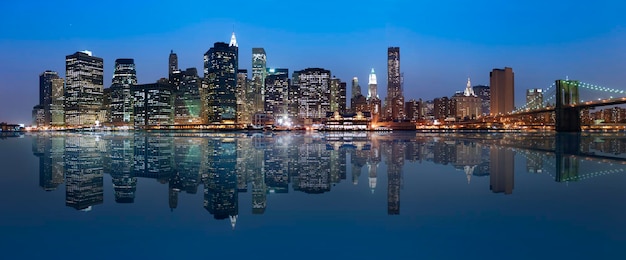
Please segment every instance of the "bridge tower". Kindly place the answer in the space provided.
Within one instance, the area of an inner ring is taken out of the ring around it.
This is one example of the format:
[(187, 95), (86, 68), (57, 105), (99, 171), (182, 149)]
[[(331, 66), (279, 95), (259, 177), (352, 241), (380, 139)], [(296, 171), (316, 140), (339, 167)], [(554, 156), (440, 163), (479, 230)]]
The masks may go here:
[(556, 115), (555, 130), (558, 132), (581, 132), (580, 108), (574, 106), (579, 102), (579, 93), (578, 88), (579, 82), (575, 80), (556, 80), (555, 87), (556, 85), (556, 94), (555, 117)]

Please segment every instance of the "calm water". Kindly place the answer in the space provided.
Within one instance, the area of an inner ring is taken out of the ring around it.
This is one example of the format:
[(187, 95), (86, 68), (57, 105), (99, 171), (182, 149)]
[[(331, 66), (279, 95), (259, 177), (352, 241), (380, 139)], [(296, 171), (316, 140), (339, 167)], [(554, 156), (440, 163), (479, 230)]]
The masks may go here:
[(238, 133), (84, 134), (44, 133), (0, 138), (0, 187), (3, 203), (0, 218), (0, 248), (6, 259), (32, 257), (72, 259), (82, 257), (110, 259), (136, 257), (178, 258), (198, 256), (203, 258), (378, 259), (454, 258), (505, 259), (553, 258), (566, 259), (626, 258), (626, 134), (588, 135), (518, 134), (320, 133), (285, 133)]

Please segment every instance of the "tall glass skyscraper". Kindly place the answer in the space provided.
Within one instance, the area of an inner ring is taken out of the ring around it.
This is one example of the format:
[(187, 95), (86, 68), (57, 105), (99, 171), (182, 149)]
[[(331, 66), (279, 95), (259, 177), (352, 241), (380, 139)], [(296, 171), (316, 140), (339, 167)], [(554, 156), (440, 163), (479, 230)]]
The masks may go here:
[(288, 117), (288, 90), (290, 83), (288, 69), (271, 69), (269, 75), (265, 79), (265, 113), (274, 119), (275, 123)]
[(265, 96), (265, 78), (267, 75), (267, 70), (266, 66), (267, 58), (265, 50), (262, 48), (252, 48), (252, 82), (251, 86), (254, 98), (254, 102), (255, 112), (261, 112), (264, 110)]
[(331, 71), (320, 68), (309, 68), (299, 71), (293, 74), (298, 75), (297, 83), (299, 87), (299, 117), (301, 118), (317, 120), (324, 118), (326, 116), (326, 112), (330, 112), (330, 79)]
[(385, 113), (386, 120), (399, 120), (403, 119), (404, 97), (402, 87), (402, 79), (400, 69), (400, 51), (399, 47), (389, 47), (387, 54), (387, 90), (387, 95)]
[(40, 74), (39, 79), (39, 105), (43, 107), (43, 112), (44, 114), (42, 119), (42, 125), (49, 126), (51, 121), (50, 107), (52, 103), (52, 80), (59, 78), (58, 73), (54, 71), (47, 70)]
[(115, 62), (114, 74), (113, 75), (110, 98), (110, 119), (113, 124), (117, 126), (124, 125), (133, 125), (133, 97), (131, 91), (131, 87), (137, 84), (136, 69), (134, 62), (134, 59), (117, 59)]
[(205, 84), (206, 102), (206, 114), (208, 123), (222, 123), (235, 122), (237, 114), (236, 90), (238, 66), (238, 47), (233, 35), (230, 44), (222, 42), (217, 42), (204, 55)]
[(65, 101), (65, 122), (67, 126), (86, 126), (93, 125), (99, 120), (98, 115), (102, 105), (103, 99), (103, 59), (92, 55), (91, 51), (82, 51), (66, 56), (66, 78)]
[(200, 87), (200, 79), (196, 68), (187, 68), (186, 70), (181, 72), (180, 83), (177, 93), (175, 104), (175, 124), (198, 124), (202, 123), (201, 113), (201, 99), (199, 91)]

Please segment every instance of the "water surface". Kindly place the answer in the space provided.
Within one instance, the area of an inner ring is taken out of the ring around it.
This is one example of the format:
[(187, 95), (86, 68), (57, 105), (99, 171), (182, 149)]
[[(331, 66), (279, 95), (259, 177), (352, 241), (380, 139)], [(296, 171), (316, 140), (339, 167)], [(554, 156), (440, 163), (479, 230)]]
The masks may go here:
[(4, 204), (0, 220), (0, 248), (8, 258), (75, 258), (84, 257), (105, 259), (139, 257), (175, 258), (197, 256), (206, 258), (389, 259), (444, 258), (517, 259), (540, 258), (624, 258), (626, 254), (626, 168), (626, 138), (624, 134), (564, 135), (544, 134), (483, 134), (359, 133), (240, 132), (236, 133), (119, 133), (109, 134), (43, 133), (0, 137), (1, 190)]

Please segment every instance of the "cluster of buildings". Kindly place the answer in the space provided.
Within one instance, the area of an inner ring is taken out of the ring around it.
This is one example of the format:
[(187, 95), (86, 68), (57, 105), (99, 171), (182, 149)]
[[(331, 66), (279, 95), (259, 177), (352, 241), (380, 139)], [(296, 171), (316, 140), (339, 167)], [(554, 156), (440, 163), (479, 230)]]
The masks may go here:
[(61, 78), (56, 71), (45, 71), (40, 76), (40, 101), (33, 109), (33, 121), (38, 127), (57, 128), (93, 127), (103, 125), (134, 128), (164, 127), (189, 128), (200, 126), (213, 126), (223, 128), (235, 128), (248, 125), (279, 125), (288, 126), (321, 123), (331, 115), (354, 116), (359, 112), (360, 118), (367, 120), (402, 120), (406, 118), (400, 70), (400, 56), (399, 47), (389, 47), (388, 52), (388, 96), (383, 105), (378, 95), (376, 76), (373, 70), (370, 79), (367, 98), (361, 96), (357, 78), (353, 79), (353, 90), (357, 89), (358, 99), (353, 101), (355, 106), (348, 110), (346, 95), (346, 83), (332, 75), (331, 71), (323, 68), (308, 68), (291, 73), (285, 68), (269, 68), (264, 48), (253, 48), (251, 76), (246, 69), (239, 69), (238, 45), (234, 32), (229, 43), (217, 42), (204, 54), (203, 78), (196, 68), (179, 69), (177, 55), (172, 51), (169, 57), (168, 77), (149, 84), (138, 84), (134, 59), (115, 59), (113, 78), (110, 87), (105, 88), (103, 79), (104, 65), (103, 59), (95, 56), (89, 51), (82, 51), (66, 56), (66, 79)]

